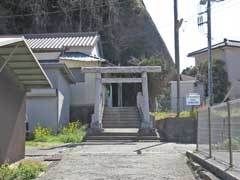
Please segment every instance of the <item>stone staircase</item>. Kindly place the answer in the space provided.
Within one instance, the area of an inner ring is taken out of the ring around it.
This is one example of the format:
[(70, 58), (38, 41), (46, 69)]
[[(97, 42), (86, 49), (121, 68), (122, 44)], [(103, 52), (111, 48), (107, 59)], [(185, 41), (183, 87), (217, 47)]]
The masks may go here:
[(85, 140), (85, 141), (90, 142), (115, 142), (122, 141), (126, 142), (145, 141), (160, 141), (160, 139), (157, 132), (154, 134), (146, 136), (140, 135), (138, 132), (139, 129), (141, 124), (141, 121), (139, 113), (137, 107), (110, 107), (112, 108), (105, 107), (103, 115), (103, 121), (102, 119), (103, 127), (104, 131), (98, 134), (88, 134)]
[(143, 136), (138, 133), (138, 129), (129, 128), (123, 129), (125, 128), (116, 129), (118, 128), (114, 128), (112, 129), (103, 129), (105, 130), (101, 133), (96, 135), (87, 135), (87, 137), (85, 139), (86, 142), (157, 142), (155, 141), (159, 142), (160, 140), (157, 131), (155, 135), (147, 136)]
[(104, 110), (102, 124), (103, 122), (103, 128), (139, 128), (140, 126), (140, 122), (141, 122), (139, 114), (137, 107), (114, 107), (108, 108), (110, 107), (105, 107)]

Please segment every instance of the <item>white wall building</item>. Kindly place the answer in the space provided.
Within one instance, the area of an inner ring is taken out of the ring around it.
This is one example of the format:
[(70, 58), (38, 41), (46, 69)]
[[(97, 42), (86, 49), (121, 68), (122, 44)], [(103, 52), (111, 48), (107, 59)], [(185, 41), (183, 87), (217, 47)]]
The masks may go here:
[[(233, 99), (240, 97), (240, 73), (239, 69), (240, 65), (240, 41), (237, 41), (224, 39), (224, 41), (220, 43), (216, 44), (212, 46), (212, 58), (216, 60), (220, 60), (226, 63), (226, 69), (228, 73), (228, 77), (230, 84), (231, 82), (232, 89), (230, 94), (230, 98)], [(201, 62), (207, 61), (208, 57), (207, 48), (205, 48), (193, 52), (188, 54), (188, 57), (194, 57), (196, 66), (199, 66)]]
[[(80, 120), (86, 122), (90, 122), (94, 110), (95, 98), (95, 74), (84, 74), (80, 71), (82, 67), (99, 67), (106, 61), (100, 57), (103, 57), (101, 42), (99, 34), (92, 32), (94, 33), (58, 33), (36, 34), (28, 34), (24, 35), (29, 45), (37, 58), (46, 71), (56, 90), (56, 95), (52, 91), (49, 91), (51, 97), (44, 98), (41, 91), (37, 94), (36, 90), (29, 94), (28, 109), (29, 121), (33, 122), (28, 125), (32, 131), (39, 121), (39, 124), (51, 126), (55, 130), (62, 127), (71, 120)], [(44, 104), (44, 108), (48, 106), (49, 107), (49, 117), (45, 114), (38, 116), (38, 112)], [(38, 98), (39, 103), (35, 100), (38, 95), (42, 98)], [(75, 80), (69, 81), (71, 75)], [(56, 108), (52, 105), (57, 104)], [(50, 112), (57, 112), (57, 114), (51, 113)], [(35, 97), (33, 101), (33, 96)]]

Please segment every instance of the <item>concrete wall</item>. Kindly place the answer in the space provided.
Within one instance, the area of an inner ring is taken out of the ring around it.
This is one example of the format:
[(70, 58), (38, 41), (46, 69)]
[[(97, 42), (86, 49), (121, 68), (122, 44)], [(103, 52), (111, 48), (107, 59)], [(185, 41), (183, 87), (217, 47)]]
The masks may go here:
[(77, 106), (78, 104), (79, 106), (86, 105), (91, 105), (95, 104), (95, 93), (96, 89), (95, 91), (95, 81), (96, 77), (95, 74), (85, 74), (85, 82), (81, 82), (74, 84), (76, 85), (71, 85), (71, 94), (72, 96), (71, 101), (71, 105)]
[(70, 90), (70, 85), (69, 83), (60, 71), (59, 69), (55, 68), (50, 68), (52, 69), (45, 68), (46, 73), (53, 85), (53, 87), (57, 89), (58, 97), (58, 105), (57, 103), (58, 109), (58, 128), (64, 127), (65, 126), (69, 123), (70, 115), (70, 97), (71, 99)]
[(159, 120), (154, 123), (156, 123), (156, 127), (158, 130), (160, 135), (161, 141), (166, 142), (188, 143), (192, 143), (190, 144), (196, 143), (197, 133), (197, 121), (193, 118), (168, 118), (170, 119)]
[(24, 158), (25, 148), (25, 123), (26, 117), (25, 96), (25, 92), (17, 86), (15, 81), (13, 76), (12, 78), (9, 73), (5, 70), (0, 73), (0, 164), (7, 162), (7, 163), (11, 163), (19, 160)]
[(63, 75), (60, 71), (60, 69), (54, 68), (50, 68), (52, 69), (44, 68), (45, 71), (54, 88), (57, 90), (57, 94), (54, 96), (48, 96), (50, 95), (43, 96), (39, 96), (35, 95), (31, 97), (31, 94), (29, 94), (27, 102), (27, 110), (29, 126), (29, 131), (33, 131), (38, 124), (45, 127), (51, 128), (56, 133), (58, 129), (63, 127), (67, 125), (69, 123), (70, 119), (70, 101), (71, 97), (70, 92), (70, 85)]
[[(73, 121), (79, 120), (85, 123), (89, 123), (91, 119), (91, 114), (92, 116), (95, 102), (95, 92), (96, 90), (95, 85), (96, 75), (94, 74), (85, 74), (85, 81), (83, 82), (79, 82), (73, 85), (71, 85), (71, 106), (70, 119)], [(101, 66), (101, 62), (86, 62), (72, 61), (66, 60), (68, 61), (61, 60), (61, 62), (63, 62), (70, 68), (92, 67), (97, 67)]]
[(58, 102), (59, 120), (59, 127), (61, 128), (65, 126), (69, 123), (70, 119), (70, 111), (71, 91), (69, 82), (61, 75), (62, 76), (58, 76)]
[[(225, 54), (224, 49), (213, 49), (212, 52), (212, 59), (220, 60), (225, 61)], [(206, 53), (200, 54), (195, 56), (195, 65), (197, 66), (201, 65), (199, 64), (201, 63), (208, 60), (208, 58), (207, 51)]]
[(225, 48), (225, 53), (226, 63), (228, 74), (229, 81), (230, 81), (232, 86), (234, 86), (234, 87), (230, 96), (233, 98), (239, 98), (240, 96), (240, 81), (239, 83), (240, 77), (240, 73), (239, 69), (240, 65), (240, 49), (238, 48)]
[(70, 120), (73, 122), (78, 120), (85, 124), (90, 124), (91, 122), (91, 117), (93, 113), (94, 115), (94, 105), (77, 106), (75, 106), (71, 105), (70, 112)]
[(27, 115), (29, 131), (32, 132), (36, 127), (36, 126), (40, 125), (44, 127), (50, 128), (55, 132), (57, 132), (58, 123), (57, 118), (58, 120), (58, 109), (57, 104), (58, 100), (57, 96), (46, 96), (44, 97), (28, 97), (26, 103), (27, 101)]
[[(91, 106), (95, 104), (95, 82), (96, 76), (95, 74), (87, 73), (85, 75), (85, 80), (84, 82), (80, 82), (73, 85), (71, 85), (71, 105), (76, 107), (77, 106)], [(72, 68), (91, 67), (96, 67), (101, 66), (101, 63), (97, 62), (87, 62), (69, 61), (62, 61), (69, 67), (67, 68)]]

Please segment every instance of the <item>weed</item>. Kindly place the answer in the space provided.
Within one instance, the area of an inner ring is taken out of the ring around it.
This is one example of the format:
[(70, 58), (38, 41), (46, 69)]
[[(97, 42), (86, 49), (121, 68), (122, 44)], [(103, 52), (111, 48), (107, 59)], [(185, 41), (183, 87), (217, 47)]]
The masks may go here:
[(29, 180), (37, 177), (40, 173), (45, 171), (47, 167), (45, 164), (35, 161), (30, 161), (24, 160), (26, 161), (22, 161), (16, 168), (11, 167), (7, 164), (0, 166), (0, 179), (3, 180), (16, 180), (14, 179), (21, 180)]

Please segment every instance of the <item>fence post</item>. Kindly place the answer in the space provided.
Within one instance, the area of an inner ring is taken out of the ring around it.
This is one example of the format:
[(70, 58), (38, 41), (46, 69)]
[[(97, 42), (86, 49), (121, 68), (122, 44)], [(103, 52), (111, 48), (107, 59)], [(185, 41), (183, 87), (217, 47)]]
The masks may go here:
[(232, 148), (232, 144), (231, 129), (231, 115), (230, 108), (230, 104), (231, 103), (227, 102), (228, 117), (228, 132), (229, 146), (229, 163), (230, 167), (233, 167), (233, 161)]
[(199, 113), (200, 112), (196, 111), (196, 131), (197, 129), (196, 136), (196, 151), (199, 151), (198, 136), (200, 135), (198, 135), (199, 131), (198, 128), (199, 118), (198, 117)]
[(211, 109), (212, 108), (208, 107), (208, 126), (209, 124), (208, 128), (209, 132), (208, 131), (209, 137), (208, 136), (209, 139), (209, 158), (212, 158), (212, 150), (211, 135)]

